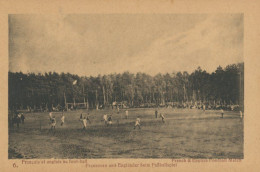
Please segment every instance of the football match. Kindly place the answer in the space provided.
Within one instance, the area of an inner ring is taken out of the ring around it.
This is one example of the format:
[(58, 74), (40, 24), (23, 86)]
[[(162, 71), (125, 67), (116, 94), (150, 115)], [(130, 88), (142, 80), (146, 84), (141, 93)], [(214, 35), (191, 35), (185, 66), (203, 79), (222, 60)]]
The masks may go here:
[(181, 159), (185, 158), (198, 159), (244, 159), (244, 120), (247, 116), (244, 112), (244, 97), (243, 14), (234, 14), (55, 14), (12, 14), (8, 14), (9, 38), (8, 106), (8, 159), (100, 159), (106, 158)]

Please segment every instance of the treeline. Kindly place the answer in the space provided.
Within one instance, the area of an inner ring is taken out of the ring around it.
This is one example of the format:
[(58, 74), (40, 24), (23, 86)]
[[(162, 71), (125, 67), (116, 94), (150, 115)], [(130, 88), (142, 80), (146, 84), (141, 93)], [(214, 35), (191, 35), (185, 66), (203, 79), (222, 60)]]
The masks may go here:
[(32, 73), (26, 74), (9, 72), (9, 95), (9, 108), (14, 109), (37, 108), (44, 107), (49, 108), (57, 106), (65, 107), (65, 102), (86, 102), (91, 109), (101, 105), (106, 106), (110, 105), (114, 102), (123, 102), (131, 107), (137, 107), (145, 104), (164, 105), (169, 102), (176, 102), (180, 103), (187, 102), (202, 102), (224, 104), (238, 104), (243, 105), (244, 89), (244, 63), (227, 65), (224, 69), (220, 65), (213, 73), (209, 73), (199, 67), (195, 71), (190, 74), (186, 72), (180, 72), (169, 74), (158, 74), (154, 77), (144, 73), (133, 74), (128, 72), (121, 74), (113, 74), (94, 77), (82, 77), (68, 73), (63, 73), (59, 74), (55, 72), (43, 73), (36, 74)]

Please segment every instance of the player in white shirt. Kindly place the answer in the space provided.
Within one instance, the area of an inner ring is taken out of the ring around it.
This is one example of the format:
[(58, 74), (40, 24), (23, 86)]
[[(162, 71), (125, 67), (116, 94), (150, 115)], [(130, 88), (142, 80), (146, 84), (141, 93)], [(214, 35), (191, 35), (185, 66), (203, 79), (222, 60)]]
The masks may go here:
[(87, 121), (86, 117), (84, 117), (81, 119), (79, 120), (82, 121), (83, 126), (83, 130), (86, 130), (87, 125)]
[(108, 120), (107, 122), (108, 118), (107, 114), (105, 114), (104, 116), (103, 114), (103, 119), (106, 126), (107, 124)]
[(125, 113), (125, 118), (128, 119), (128, 110), (126, 110)]
[(52, 112), (50, 112), (49, 115), (50, 118), (52, 118)]
[(240, 116), (241, 120), (243, 117), (243, 113), (244, 112), (240, 111)]
[(61, 125), (62, 127), (65, 121), (65, 117), (63, 113), (62, 112), (61, 123)]
[(141, 129), (140, 124), (140, 118), (138, 117), (137, 116), (134, 128), (135, 129), (138, 125), (139, 129)]
[(161, 119), (162, 117), (162, 122), (165, 123), (165, 116), (162, 114), (160, 114)]
[(80, 121), (82, 121), (83, 126), (83, 130), (86, 130), (87, 125), (87, 121), (89, 121), (91, 123), (88, 117), (87, 118), (85, 117), (81, 118)]
[(52, 122), (52, 112), (49, 113), (50, 125)]
[(223, 108), (222, 110), (221, 108), (221, 113), (223, 119), (224, 112)]

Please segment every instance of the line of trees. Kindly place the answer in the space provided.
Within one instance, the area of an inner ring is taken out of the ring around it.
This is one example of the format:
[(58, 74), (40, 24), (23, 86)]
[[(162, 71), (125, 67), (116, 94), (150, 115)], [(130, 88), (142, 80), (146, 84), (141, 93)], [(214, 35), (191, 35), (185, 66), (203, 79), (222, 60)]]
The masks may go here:
[(227, 65), (224, 69), (220, 66), (212, 73), (209, 73), (199, 67), (195, 71), (190, 74), (187, 72), (183, 72), (160, 74), (153, 76), (143, 73), (134, 74), (127, 72), (120, 74), (113, 74), (94, 77), (82, 77), (68, 73), (63, 73), (59, 74), (54, 72), (34, 74), (34, 73), (25, 74), (20, 72), (18, 73), (9, 72), (9, 95), (9, 109), (18, 109), (46, 107), (50, 108), (59, 105), (64, 107), (66, 102), (87, 102), (90, 108), (93, 108), (100, 105), (106, 106), (110, 105), (114, 102), (124, 102), (130, 106), (139, 106), (143, 104), (148, 104), (163, 105), (169, 102), (178, 102), (178, 103), (199, 101), (204, 102), (217, 102), (221, 104), (238, 104), (243, 105), (244, 89), (244, 63)]

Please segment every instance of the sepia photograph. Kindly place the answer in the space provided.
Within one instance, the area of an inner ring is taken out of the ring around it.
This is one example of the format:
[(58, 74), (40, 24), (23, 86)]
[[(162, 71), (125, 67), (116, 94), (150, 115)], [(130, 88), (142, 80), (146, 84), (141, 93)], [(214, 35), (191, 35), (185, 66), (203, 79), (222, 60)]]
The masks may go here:
[(244, 159), (244, 115), (244, 84), (244, 13), (192, 13), (144, 14), (140, 13), (130, 14), (124, 13), (120, 14), (106, 13), (99, 14), (89, 13), (78, 14), (70, 13), (64, 14), (8, 14), (8, 21), (8, 159), (138, 159)]

